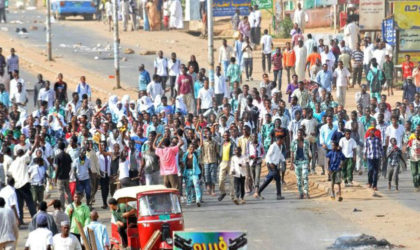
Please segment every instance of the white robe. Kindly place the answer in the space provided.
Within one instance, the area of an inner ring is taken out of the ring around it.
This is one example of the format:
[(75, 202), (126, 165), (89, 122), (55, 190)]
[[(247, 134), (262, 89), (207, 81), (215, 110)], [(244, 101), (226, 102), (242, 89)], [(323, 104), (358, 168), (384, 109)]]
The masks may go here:
[(358, 35), (360, 31), (358, 25), (353, 22), (347, 25), (346, 26), (344, 30), (345, 41), (346, 43), (352, 51), (356, 50), (357, 45), (358, 41)]
[(169, 26), (170, 28), (181, 29), (183, 28), (183, 19), (182, 15), (183, 15), (182, 11), (182, 7), (180, 1), (178, 0), (173, 0), (171, 1), (170, 10), (170, 19)]
[(307, 54), (306, 48), (307, 47), (303, 46), (300, 48), (299, 46), (295, 46), (294, 50), (295, 50), (296, 59), (295, 70), (299, 81), (303, 81), (305, 78), (305, 70)]

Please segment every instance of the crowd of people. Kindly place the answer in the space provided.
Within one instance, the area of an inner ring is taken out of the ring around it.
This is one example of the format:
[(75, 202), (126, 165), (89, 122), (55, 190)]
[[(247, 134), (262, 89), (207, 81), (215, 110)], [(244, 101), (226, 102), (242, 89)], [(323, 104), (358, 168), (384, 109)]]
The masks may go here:
[[(67, 249), (80, 249), (80, 233), (75, 221), (93, 229), (101, 246), (109, 246), (106, 230), (98, 221), (97, 208), (111, 209), (114, 217), (119, 218), (123, 228), (124, 216), (134, 213), (132, 209), (122, 208), (111, 198), (117, 189), (131, 186), (163, 184), (167, 187), (178, 189), (183, 203), (187, 206), (202, 206), (204, 195), (215, 196), (220, 203), (228, 194), (236, 205), (244, 204), (247, 193), (260, 200), (266, 187), (274, 180), (276, 185), (276, 199), (281, 201), (286, 169), (294, 171), (297, 181), (298, 199), (310, 198), (308, 174), (326, 175), (332, 186), (331, 198), (342, 202), (341, 183), (352, 186), (353, 174), (367, 172), (368, 187), (376, 191), (380, 173), (384, 176), (389, 188), (399, 189), (399, 173), (410, 166), (414, 188), (420, 192), (420, 63), (415, 66), (408, 55), (402, 66), (405, 91), (401, 100), (390, 106), (386, 96), (394, 94), (392, 53), (380, 39), (372, 43), (369, 37), (364, 37), (362, 49), (356, 25), (350, 22), (344, 33), (348, 41), (332, 39), (327, 46), (322, 39), (315, 41), (310, 34), (303, 35), (298, 21), (291, 32), (292, 38), (284, 48), (275, 48), (267, 29), (262, 32), (256, 26), (244, 25), (249, 20), (247, 16), (237, 25), (240, 33), (232, 48), (225, 39), (219, 50), (219, 63), (213, 77), (209, 77), (204, 68), (200, 68), (194, 55), (184, 64), (173, 51), (168, 59), (161, 50), (157, 53), (153, 69), (146, 69), (144, 65), (139, 65), (138, 98), (112, 96), (107, 100), (94, 97), (88, 79), (82, 75), (75, 90), (68, 96), (70, 90), (61, 72), (53, 83), (38, 75), (34, 88), (33, 112), (29, 112), (27, 86), (19, 74), (19, 58), (13, 48), (7, 58), (0, 52), (0, 219), (0, 236), (0, 246), (12, 249), (17, 237), (17, 229), (9, 225), (23, 225), (25, 203), (32, 218), (32, 230), (25, 246), (73, 246)], [(263, 74), (261, 83), (256, 87), (245, 82), (252, 80), (252, 55), (261, 44)], [(356, 110), (349, 110), (346, 101), (346, 89), (360, 87), (355, 97)], [(49, 199), (53, 189), (58, 189), (60, 198), (49, 203), (55, 209), (51, 215), (46, 212), (48, 205), (44, 200)], [(260, 22), (257, 14), (251, 12), (253, 23)], [(265, 179), (261, 181), (261, 171), (268, 169)], [(287, 88), (282, 90), (282, 81), (287, 79)], [(101, 200), (95, 200), (100, 186)], [(288, 76), (282, 78), (283, 69)], [(381, 93), (385, 89), (389, 95)]]
[[(172, 29), (183, 29), (183, 10), (180, 0), (166, 0), (162, 1), (152, 0), (143, 0), (139, 1), (133, 0), (122, 0), (117, 2), (118, 4), (118, 14), (121, 18), (123, 26), (123, 31), (127, 31), (130, 24), (131, 28), (131, 31), (139, 30), (141, 26), (144, 31), (157, 31), (163, 29), (167, 30)], [(113, 31), (114, 2), (111, 0), (106, 0), (104, 3), (99, 5), (97, 18), (100, 20), (102, 19), (109, 25), (109, 31)], [(140, 24), (140, 20), (142, 20), (142, 27)]]

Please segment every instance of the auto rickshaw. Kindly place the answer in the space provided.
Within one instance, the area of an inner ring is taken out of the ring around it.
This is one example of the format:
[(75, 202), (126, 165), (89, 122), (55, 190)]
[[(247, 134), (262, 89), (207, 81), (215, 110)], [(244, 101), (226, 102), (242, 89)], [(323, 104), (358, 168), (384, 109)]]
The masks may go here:
[[(123, 188), (116, 191), (113, 197), (120, 203), (125, 203), (137, 209), (136, 218), (127, 218), (127, 229), (128, 249), (149, 249), (154, 250), (173, 249), (173, 241), (172, 239), (173, 231), (184, 231), (184, 221), (179, 198), (179, 193), (177, 189), (167, 188), (162, 185), (152, 185), (150, 186), (139, 186)], [(112, 232), (110, 241), (113, 249), (121, 249), (121, 238), (118, 232), (118, 228), (114, 220), (113, 216), (111, 216), (111, 224)]]

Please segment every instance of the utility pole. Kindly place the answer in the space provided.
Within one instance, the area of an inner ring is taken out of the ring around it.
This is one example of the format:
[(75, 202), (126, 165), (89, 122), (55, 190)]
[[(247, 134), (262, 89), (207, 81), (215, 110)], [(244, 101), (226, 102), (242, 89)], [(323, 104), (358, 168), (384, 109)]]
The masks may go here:
[(337, 33), (337, 3), (334, 3), (333, 8), (334, 14), (333, 12), (334, 23), (333, 21), (334, 25), (334, 32)]
[(51, 5), (50, 0), (47, 0), (47, 13), (46, 28), (46, 32), (47, 50), (47, 57), (48, 61), (52, 61), (52, 53), (51, 36)]
[(213, 0), (207, 0), (207, 10), (208, 40), (208, 54), (209, 72), (210, 85), (213, 86), (214, 84), (214, 54), (213, 50), (214, 46), (213, 41), (214, 43), (213, 32)]
[(116, 87), (117, 89), (121, 88), (120, 83), (120, 71), (119, 52), (119, 46), (120, 42), (119, 38), (118, 19), (118, 5), (117, 0), (113, 0), (113, 5), (114, 11), (113, 16), (114, 34), (114, 65), (115, 71)]

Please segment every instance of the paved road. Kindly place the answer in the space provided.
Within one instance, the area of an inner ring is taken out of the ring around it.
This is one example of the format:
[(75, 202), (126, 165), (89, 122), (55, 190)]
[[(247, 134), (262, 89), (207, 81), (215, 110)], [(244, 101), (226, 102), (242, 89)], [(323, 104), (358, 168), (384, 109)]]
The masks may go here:
[[(395, 185), (393, 180), (392, 184), (392, 188), (389, 192), (388, 187), (388, 180), (380, 176), (378, 183), (378, 190), (388, 198), (397, 201), (405, 206), (420, 212), (420, 192), (415, 192), (412, 180), (413, 181), (410, 169), (401, 172), (399, 176), (399, 191), (395, 191)], [(355, 180), (363, 184), (367, 184), (367, 171), (361, 176), (355, 176)]]
[[(69, 27), (66, 22), (76, 22), (82, 20), (70, 20), (52, 23), (52, 29), (53, 35), (52, 40), (53, 56), (61, 56), (65, 59), (71, 61), (76, 61), (82, 67), (90, 71), (95, 72), (106, 77), (110, 75), (115, 75), (113, 56), (113, 40), (111, 34), (108, 36), (102, 36), (82, 28)], [(2, 27), (8, 27), (7, 33), (16, 39), (22, 39), (32, 46), (45, 49), (46, 47), (44, 26), (40, 24), (45, 18), (44, 12), (35, 10), (27, 11), (20, 11), (12, 11), (8, 16), (8, 20), (13, 23), (2, 24)], [(153, 61), (155, 56), (143, 56), (136, 54), (126, 55), (122, 53), (120, 57), (126, 57), (127, 61), (120, 61), (121, 65), (121, 81), (126, 85), (137, 89), (137, 79), (138, 65), (145, 64), (146, 68), (153, 69)], [(17, 34), (15, 29), (23, 27), (27, 29), (28, 33), (24, 35)], [(38, 27), (38, 30), (28, 30), (34, 25)], [(122, 42), (121, 47), (121, 53), (126, 46)], [(17, 20), (24, 23), (15, 23)], [(138, 53), (138, 48), (133, 48)], [(97, 60), (93, 59), (96, 57), (100, 58)], [(38, 22), (34, 24), (34, 19)], [(109, 47), (108, 51), (105, 47)], [(142, 44), (140, 39), (139, 44)]]

